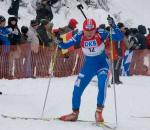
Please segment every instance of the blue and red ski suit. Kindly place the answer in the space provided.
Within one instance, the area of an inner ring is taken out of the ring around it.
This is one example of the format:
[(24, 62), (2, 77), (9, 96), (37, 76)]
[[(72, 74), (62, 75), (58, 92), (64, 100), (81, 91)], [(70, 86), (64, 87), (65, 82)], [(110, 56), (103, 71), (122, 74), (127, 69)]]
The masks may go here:
[[(105, 53), (105, 46), (104, 42), (109, 35), (109, 32), (100, 29), (99, 31), (98, 29), (93, 38), (89, 39), (88, 39), (84, 36), (84, 32), (82, 31), (73, 36), (72, 39), (65, 43), (62, 43), (58, 46), (61, 48), (66, 49), (76, 44), (80, 45), (85, 56), (85, 58), (84, 63), (75, 83), (73, 92), (72, 101), (72, 109), (75, 110), (79, 110), (81, 101), (81, 97), (86, 87), (94, 76), (96, 75), (98, 79), (98, 86), (97, 105), (99, 107), (104, 107), (105, 100), (106, 96), (106, 91), (108, 83), (108, 75), (109, 65), (107, 57)], [(112, 36), (113, 41), (119, 41), (123, 39), (123, 35), (117, 27), (113, 27)]]

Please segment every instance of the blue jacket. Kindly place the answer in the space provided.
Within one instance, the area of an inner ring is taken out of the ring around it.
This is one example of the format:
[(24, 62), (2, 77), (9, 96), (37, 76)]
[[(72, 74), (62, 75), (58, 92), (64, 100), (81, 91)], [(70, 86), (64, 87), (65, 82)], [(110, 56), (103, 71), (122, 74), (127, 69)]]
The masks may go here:
[[(81, 38), (83, 35), (83, 31), (80, 32), (73, 36), (70, 40), (65, 43), (61, 43), (59, 46), (60, 48), (65, 49), (69, 48), (75, 44), (81, 45), (80, 44)], [(121, 41), (123, 38), (124, 37), (123, 34), (118, 27), (114, 26), (112, 30), (112, 40), (115, 41)], [(97, 30), (101, 37), (103, 42), (105, 41), (108, 36), (109, 38), (110, 33), (107, 31), (103, 29), (98, 29), (100, 30)]]
[(2, 50), (2, 54), (3, 52), (4, 54), (9, 52), (10, 50), (10, 42), (8, 38), (8, 36), (10, 33), (10, 31), (5, 27), (0, 27), (0, 41), (1, 41), (3, 46)]
[(0, 41), (2, 41), (2, 44), (5, 45), (10, 45), (10, 40), (9, 42), (8, 36), (10, 33), (10, 31), (5, 27), (0, 27)]

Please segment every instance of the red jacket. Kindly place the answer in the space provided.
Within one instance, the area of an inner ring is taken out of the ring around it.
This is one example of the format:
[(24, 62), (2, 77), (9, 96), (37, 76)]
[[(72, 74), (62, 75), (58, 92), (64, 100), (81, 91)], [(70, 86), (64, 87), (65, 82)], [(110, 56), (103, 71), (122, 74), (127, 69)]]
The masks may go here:
[[(121, 42), (120, 40), (120, 48), (121, 52), (118, 51), (117, 47), (119, 43), (118, 43), (114, 41), (112, 42), (113, 48), (113, 59), (116, 60), (117, 60), (119, 55), (120, 56), (123, 58), (124, 57), (125, 47), (126, 49), (125, 42), (123, 39)], [(110, 60), (111, 58), (112, 60), (111, 53), (110, 46), (111, 48), (110, 44), (110, 40), (108, 39), (107, 38), (105, 45), (105, 49), (106, 53)], [(122, 54), (119, 54), (120, 53)]]

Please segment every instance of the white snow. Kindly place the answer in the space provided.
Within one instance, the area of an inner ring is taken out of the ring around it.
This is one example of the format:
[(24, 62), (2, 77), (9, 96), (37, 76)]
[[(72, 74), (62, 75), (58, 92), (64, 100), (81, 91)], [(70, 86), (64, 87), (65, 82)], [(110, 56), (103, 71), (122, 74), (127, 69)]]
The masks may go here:
[[(150, 106), (149, 97), (150, 99), (149, 91), (150, 93), (149, 77), (139, 76), (134, 76), (132, 77), (123, 77), (121, 78), (124, 83), (123, 85), (116, 86), (117, 99), (118, 117), (118, 130), (150, 130), (150, 119), (137, 119), (132, 117), (132, 115), (139, 116), (150, 116)], [(9, 95), (0, 95), (0, 114), (6, 114), (29, 117), (40, 117), (41, 115), (43, 105), (47, 87), (49, 79), (44, 78), (42, 79), (32, 79), (10, 80), (0, 80), (0, 91)], [(51, 84), (48, 98), (44, 115), (44, 117), (56, 117), (71, 112), (71, 102), (73, 87), (76, 76), (70, 76), (72, 77), (60, 78), (53, 78)], [(102, 129), (95, 126), (93, 126), (89, 123), (67, 123), (56, 121), (45, 122), (41, 121), (27, 120), (19, 120), (5, 119), (0, 116), (0, 130), (66, 130), (98, 130)], [(150, 27), (149, 6), (149, 0), (125, 0), (112, 0), (111, 6), (115, 8), (111, 8), (112, 14), (121, 11), (121, 19), (125, 21), (130, 21), (133, 27), (139, 24), (144, 24)], [(94, 120), (94, 115), (96, 107), (97, 86), (97, 82), (91, 82), (85, 91), (82, 97), (82, 101), (79, 119), (88, 120)], [(80, 12), (75, 7), (75, 5), (72, 5), (72, 9), (68, 10), (65, 8), (62, 9), (59, 14), (56, 14), (53, 21), (55, 27), (60, 27), (66, 25), (69, 19), (70, 18), (75, 17), (79, 22), (79, 27), (81, 30), (84, 18)], [(105, 121), (115, 123), (114, 98), (113, 92), (113, 87), (108, 89), (106, 103), (104, 111), (104, 115)], [(98, 24), (105, 23), (107, 22), (106, 19), (108, 13), (100, 9), (96, 10), (91, 8), (84, 10), (87, 16), (96, 19)], [(29, 25), (29, 20), (35, 18), (34, 11), (32, 15), (32, 13), (28, 13), (26, 8), (21, 7), (19, 11), (19, 16), (22, 18), (19, 21), (19, 26), (25, 25)], [(0, 2), (0, 15), (4, 15), (8, 18), (7, 10), (9, 6), (4, 2)]]
[[(149, 123), (150, 119), (136, 119), (131, 116), (150, 116), (150, 110), (149, 112), (150, 105), (149, 98), (150, 98), (149, 94), (150, 90), (149, 83), (149, 77), (139, 76), (135, 76), (131, 77), (122, 77), (121, 80), (125, 83), (122, 85), (116, 86), (117, 101), (118, 117), (118, 130), (150, 130), (150, 125)], [(41, 116), (44, 100), (49, 79), (43, 79), (35, 79), (9, 80), (0, 80), (0, 89), (3, 93), (7, 93), (7, 95), (0, 95), (0, 114), (4, 114), (21, 116), (28, 117), (39, 117)], [(52, 78), (52, 80), (47, 101), (44, 117), (57, 117), (61, 115), (71, 113), (71, 100), (74, 82), (77, 76), (70, 76), (72, 77), (60, 78)], [(88, 130), (95, 129), (93, 130), (101, 129), (93, 126), (89, 123), (67, 123), (56, 121), (52, 121), (48, 122), (31, 120), (19, 120), (5, 119), (0, 116), (0, 130), (7, 130), (40, 130), (42, 129), (47, 130), (61, 130), (59, 129), (68, 130)], [(91, 82), (87, 87), (82, 97), (81, 109), (79, 119), (88, 120), (94, 120), (94, 115), (96, 107), (97, 86), (97, 82)], [(109, 88), (108, 89), (106, 103), (104, 111), (104, 115), (105, 121), (112, 122), (110, 123), (115, 123), (114, 98), (113, 91), (114, 91), (113, 87)]]

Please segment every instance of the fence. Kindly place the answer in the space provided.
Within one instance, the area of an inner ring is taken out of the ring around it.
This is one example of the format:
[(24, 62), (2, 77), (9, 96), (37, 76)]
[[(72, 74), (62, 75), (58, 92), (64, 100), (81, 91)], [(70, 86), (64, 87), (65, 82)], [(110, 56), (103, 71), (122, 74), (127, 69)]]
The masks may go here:
[[(46, 47), (45, 48), (41, 47), (39, 47), (39, 49), (38, 53), (34, 53), (31, 49), (31, 48), (30, 44), (22, 44), (18, 46), (0, 46), (0, 78), (11, 79), (15, 79), (33, 77), (48, 77), (51, 73), (51, 67), (52, 59), (56, 46), (51, 46), (50, 48)], [(64, 54), (63, 56), (60, 49), (57, 56), (53, 75), (56, 77), (63, 77), (78, 74), (83, 63), (84, 57), (80, 48), (70, 53), (68, 58), (64, 58)], [(133, 52), (132, 61), (131, 59), (130, 69), (129, 71), (130, 75), (143, 75), (150, 76), (150, 50), (137, 50)]]
[(150, 50), (146, 49), (144, 50), (138, 50), (134, 51), (132, 58), (132, 61), (130, 67), (130, 74), (133, 75), (143, 75), (150, 76)]
[[(39, 49), (38, 53), (34, 53), (31, 49), (31, 48), (30, 44), (22, 44), (18, 46), (0, 46), (0, 78), (13, 79), (18, 78), (37, 77), (46, 77), (50, 75), (51, 74), (50, 69), (51, 71), (51, 63), (54, 52), (56, 47), (55, 46), (48, 48), (49, 47), (42, 48), (44, 47), (39, 47)], [(82, 65), (84, 57), (80, 49), (78, 49), (71, 53), (70, 53), (68, 58), (64, 58), (64, 55), (61, 54), (61, 50), (58, 51), (58, 55), (57, 56), (55, 65), (54, 70), (54, 76), (57, 77), (61, 77), (68, 76), (79, 73), (79, 71)]]

